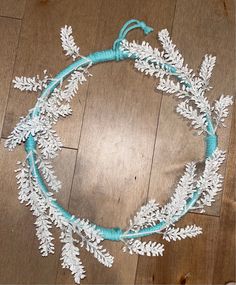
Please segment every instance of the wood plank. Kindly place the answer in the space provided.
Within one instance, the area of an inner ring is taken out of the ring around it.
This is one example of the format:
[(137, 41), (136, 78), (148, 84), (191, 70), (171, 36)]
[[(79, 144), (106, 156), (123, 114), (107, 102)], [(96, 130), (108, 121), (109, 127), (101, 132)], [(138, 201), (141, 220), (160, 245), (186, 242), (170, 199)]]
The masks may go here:
[[(0, 208), (1, 239), (0, 248), (1, 253), (0, 266), (0, 284), (31, 284), (35, 283), (42, 284), (53, 284), (56, 276), (58, 260), (61, 246), (57, 237), (55, 240), (55, 254), (44, 258), (39, 254), (38, 247), (38, 241), (35, 234), (34, 218), (28, 208), (19, 203), (14, 169), (16, 169), (16, 161), (24, 159), (25, 155), (22, 146), (13, 152), (7, 151), (4, 147), (4, 140), (1, 141), (0, 148), (0, 154), (1, 158), (0, 163), (0, 187), (1, 191)], [(55, 160), (56, 171), (62, 182), (63, 188), (57, 196), (59, 201), (67, 208), (72, 183), (73, 171), (75, 164), (76, 150), (63, 149), (60, 155), (60, 159)], [(54, 233), (58, 238), (58, 233), (55, 229)]]
[(15, 56), (17, 51), (17, 47), (20, 30), (21, 22), (15, 19), (1, 18), (0, 16), (0, 32), (1, 36), (0, 49), (0, 63), (1, 61), (0, 76), (1, 87), (0, 92), (0, 135), (2, 130), (4, 115), (7, 104), (8, 94), (9, 96), (10, 83), (12, 76), (15, 59)]
[[(178, 225), (183, 226), (187, 224), (193, 224), (195, 223), (203, 228), (203, 234), (195, 238), (172, 242), (164, 242), (165, 248), (164, 255), (161, 257), (140, 257), (138, 263), (137, 269), (136, 284), (212, 284), (212, 277), (214, 262), (214, 256), (219, 224), (219, 218), (194, 214), (190, 214), (184, 217)], [(147, 241), (150, 240), (157, 241), (163, 243), (162, 239), (158, 235), (151, 237), (142, 239)]]
[(236, 202), (235, 198), (236, 180), (236, 118), (235, 120), (236, 112), (236, 107), (234, 104), (234, 114), (232, 124), (228, 156), (226, 173), (225, 180), (225, 187), (223, 195), (221, 212), (220, 219), (220, 225), (217, 246), (215, 257), (215, 262), (213, 284), (225, 284), (226, 282), (235, 281), (236, 279), (236, 271), (235, 260), (236, 252), (235, 239), (236, 233), (235, 229), (236, 221)]
[[(92, 52), (95, 39), (93, 35), (97, 25), (97, 21), (98, 17), (97, 13), (100, 3), (99, 1), (83, 1), (69, 0), (65, 6), (64, 1), (42, 1), (33, 0), (27, 2), (18, 51), (14, 72), (14, 76), (20, 75), (29, 76), (37, 74), (43, 75), (43, 70), (47, 69), (50, 75), (54, 75), (73, 61), (64, 56), (61, 46), (60, 39), (60, 28), (67, 24), (73, 27), (75, 39), (81, 49), (81, 53), (86, 54)], [(59, 121), (56, 127), (65, 147), (77, 148), (86, 96), (87, 85), (85, 84), (80, 88), (78, 96), (72, 101), (72, 107), (75, 116)], [(3, 130), (3, 137), (6, 138), (14, 127), (20, 116), (27, 114), (28, 110), (35, 105), (36, 97), (36, 93), (24, 93), (12, 88), (9, 97), (9, 101), (6, 113)]]
[[(92, 221), (107, 227), (112, 227), (116, 226), (125, 227), (131, 214), (143, 203), (146, 198), (158, 115), (161, 97), (153, 91), (153, 81), (134, 70), (133, 63), (122, 62), (120, 63), (102, 64), (94, 67), (92, 71), (93, 75), (88, 90), (88, 97), (83, 124), (82, 132), (70, 205), (70, 210), (75, 214), (88, 218)], [(171, 28), (175, 5), (175, 1), (146, 1), (144, 6), (142, 1), (110, 1), (103, 1), (98, 28), (95, 49), (98, 50), (110, 47), (117, 36), (119, 30), (128, 19), (135, 18), (145, 21), (155, 29), (165, 27)], [(100, 264), (87, 252), (81, 251), (81, 256), (87, 271), (87, 278), (83, 280), (83, 284), (134, 284), (137, 257), (127, 255), (122, 252), (120, 243), (105, 242), (105, 245), (116, 258), (112, 269), (107, 269)], [(151, 34), (144, 38), (143, 32), (138, 30), (130, 32), (128, 39), (148, 40), (152, 43), (156, 42), (156, 34)], [(74, 282), (69, 272), (59, 269), (57, 283), (61, 284)]]
[[(196, 70), (201, 62), (204, 54), (211, 53), (217, 56), (217, 63), (212, 78), (211, 85), (215, 88), (207, 95), (211, 102), (222, 94), (233, 94), (234, 90), (234, 22), (232, 1), (226, 1), (226, 8), (222, 1), (184, 1), (177, 1), (176, 12), (173, 27), (173, 40), (183, 55), (190, 67)], [(204, 141), (202, 136), (194, 136), (192, 130), (190, 130), (185, 121), (180, 120), (175, 112), (174, 99), (169, 96), (164, 96), (162, 103), (158, 128), (156, 144), (150, 183), (149, 198), (154, 198), (161, 203), (165, 203), (172, 194), (179, 177), (183, 174), (184, 166), (187, 162), (193, 161), (202, 161), (204, 156)], [(219, 139), (219, 148), (227, 150), (229, 135), (231, 116), (227, 121), (228, 128), (223, 128), (218, 131)], [(214, 206), (207, 209), (207, 214), (219, 216), (221, 198), (220, 200), (220, 196)], [(228, 13), (225, 9), (230, 9), (233, 13)], [(222, 75), (224, 75), (224, 79), (222, 81)]]
[(22, 19), (24, 14), (24, 11), (26, 0), (1, 0), (0, 3), (0, 16), (10, 17), (13, 18)]

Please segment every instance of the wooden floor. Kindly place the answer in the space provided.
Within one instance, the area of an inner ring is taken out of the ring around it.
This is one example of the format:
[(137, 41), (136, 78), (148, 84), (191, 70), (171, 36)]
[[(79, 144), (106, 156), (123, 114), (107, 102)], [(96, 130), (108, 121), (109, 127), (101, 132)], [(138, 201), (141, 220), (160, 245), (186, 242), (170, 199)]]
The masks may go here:
[[(24, 152), (22, 146), (10, 154), (3, 146), (6, 138), (18, 120), (23, 115), (33, 106), (36, 99), (35, 94), (26, 94), (13, 89), (11, 83), (12, 78), (17, 75), (31, 76), (47, 69), (52, 76), (68, 64), (60, 46), (59, 29), (66, 24), (73, 27), (75, 37), (83, 54), (111, 47), (123, 23), (132, 17), (145, 21), (156, 30), (145, 38), (155, 46), (157, 30), (167, 28), (190, 66), (196, 70), (205, 53), (217, 54), (217, 63), (212, 80), (213, 89), (209, 94), (211, 102), (223, 93), (235, 95), (235, 2), (228, 0), (72, 0), (0, 0), (0, 130), (1, 134), (0, 167), (0, 284), (74, 284), (70, 272), (60, 267), (60, 243), (57, 238), (55, 255), (45, 258), (40, 256), (31, 214), (28, 209), (18, 203), (15, 176), (16, 161), (24, 158)], [(183, 121), (179, 120), (174, 112), (175, 100), (153, 90), (156, 82), (134, 70), (132, 62), (122, 62), (97, 65), (91, 71), (93, 75), (88, 84), (83, 85), (73, 103), (73, 116), (59, 122), (56, 128), (64, 143), (64, 147), (60, 156), (55, 162), (57, 172), (63, 183), (63, 188), (57, 199), (72, 212), (104, 226), (116, 226), (125, 227), (130, 217), (138, 207), (152, 197), (163, 203), (168, 199), (178, 178), (182, 174), (184, 164), (192, 160), (203, 160), (204, 144), (202, 137), (195, 137)], [(87, 271), (87, 277), (81, 284), (224, 284), (235, 279), (235, 189), (236, 145), (235, 104), (234, 111), (227, 122), (228, 127), (219, 131), (219, 146), (228, 151), (228, 158), (224, 166), (225, 181), (223, 194), (205, 215), (190, 213), (179, 224), (195, 223), (203, 227), (204, 234), (195, 239), (165, 244), (166, 250), (163, 257), (144, 257), (130, 256), (122, 252), (120, 243), (104, 242), (115, 258), (114, 266), (110, 269), (105, 268), (87, 253), (82, 252), (82, 259)], [(144, 40), (143, 32), (137, 30), (130, 33), (128, 39)], [(155, 235), (152, 240), (160, 240)]]

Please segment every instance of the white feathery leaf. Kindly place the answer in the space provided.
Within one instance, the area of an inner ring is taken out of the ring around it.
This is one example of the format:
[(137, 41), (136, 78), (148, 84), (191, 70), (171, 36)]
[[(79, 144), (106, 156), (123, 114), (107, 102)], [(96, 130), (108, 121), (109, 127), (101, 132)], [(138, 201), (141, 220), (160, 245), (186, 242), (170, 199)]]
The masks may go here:
[(125, 247), (123, 247), (123, 251), (125, 252), (127, 251), (131, 254), (135, 253), (136, 254), (140, 255), (155, 256), (162, 256), (164, 251), (164, 245), (162, 244), (150, 241), (148, 242), (141, 242), (140, 240), (136, 239), (137, 240), (132, 239), (127, 242)]
[(61, 182), (60, 182), (55, 174), (55, 172), (52, 165), (50, 161), (44, 160), (43, 158), (39, 157), (38, 156), (38, 160), (36, 162), (38, 165), (38, 167), (48, 185), (53, 191), (58, 192), (61, 188)]
[(198, 179), (197, 186), (200, 190), (201, 192), (201, 196), (199, 200), (197, 202), (198, 208), (202, 208), (205, 206), (211, 206), (211, 205), (215, 200), (216, 195), (222, 190), (223, 177), (222, 175), (218, 173), (220, 167), (224, 161), (225, 159), (225, 152), (221, 150), (217, 149), (216, 149), (212, 156), (206, 159), (204, 172), (203, 172), (202, 176)]
[(191, 121), (191, 124), (194, 129), (199, 129), (198, 134), (200, 134), (204, 131), (207, 132), (207, 128), (208, 122), (207, 122), (205, 114), (198, 114), (198, 111), (184, 101), (179, 103), (176, 109), (177, 112), (185, 118)]
[(227, 96), (221, 95), (221, 97), (217, 100), (215, 102), (213, 109), (215, 116), (216, 125), (216, 129), (221, 123), (224, 127), (224, 125), (225, 118), (227, 118), (229, 114), (229, 105), (230, 107), (233, 103), (233, 96)]
[(54, 224), (57, 227), (61, 229), (65, 229), (63, 228), (68, 227), (69, 222), (68, 221), (57, 208), (52, 205), (50, 205), (48, 213), (48, 215), (50, 219)]
[(215, 65), (216, 59), (216, 57), (211, 55), (206, 54), (202, 63), (200, 69), (199, 75), (202, 80), (202, 87), (207, 90), (212, 89), (209, 86), (209, 81), (212, 75), (212, 72)]
[(171, 196), (171, 201), (165, 205), (161, 208), (159, 216), (160, 216), (160, 220), (165, 222), (168, 224), (166, 225), (170, 225), (174, 222), (173, 220), (177, 215), (177, 217), (182, 214), (182, 212), (185, 208), (188, 199), (191, 198), (193, 193), (195, 189), (196, 163), (192, 162), (186, 165), (185, 173), (184, 174), (180, 179), (180, 180), (172, 197)]
[(100, 243), (103, 239), (98, 230), (96, 230), (96, 226), (95, 225), (91, 225), (88, 220), (83, 220), (77, 219), (77, 220), (74, 224), (74, 231), (80, 236), (81, 240), (80, 244), (83, 248), (83, 245), (87, 251), (93, 254), (96, 259), (101, 263), (107, 267), (111, 267), (113, 263), (114, 257), (109, 254), (102, 246)]
[(28, 138), (30, 134), (33, 136), (39, 132), (44, 131), (45, 127), (42, 121), (40, 121), (39, 117), (31, 118), (29, 116), (25, 117), (21, 117), (20, 121), (18, 122), (16, 126), (8, 137), (5, 143), (5, 148), (6, 146), (9, 150), (13, 150), (17, 145), (22, 143), (23, 142)]
[(75, 240), (74, 239), (72, 235), (72, 230), (70, 226), (69, 226), (63, 234), (63, 231), (60, 239), (64, 244), (62, 248), (61, 259), (63, 268), (68, 268), (74, 276), (75, 283), (80, 284), (81, 279), (83, 279), (86, 277), (85, 272), (84, 266), (83, 266), (79, 256), (80, 255), (79, 248), (74, 245)]
[(87, 81), (86, 76), (91, 76), (87, 69), (79, 68), (73, 72), (68, 80), (68, 84), (66, 85), (64, 90), (61, 93), (61, 98), (69, 102), (72, 98), (77, 93), (79, 86), (79, 84), (82, 84)]
[(30, 182), (30, 173), (29, 168), (27, 164), (23, 164), (20, 162), (17, 163), (22, 165), (18, 169), (14, 171), (18, 173), (17, 174), (16, 176), (19, 192), (18, 198), (20, 202), (21, 203), (28, 202), (29, 198), (29, 195), (33, 190), (32, 186)]
[(36, 229), (36, 235), (38, 238), (40, 242), (40, 244), (39, 249), (43, 257), (44, 256), (48, 256), (48, 254), (53, 254), (54, 252), (54, 247), (52, 233), (48, 230), (52, 227), (51, 225), (51, 221), (48, 220), (48, 216), (43, 214), (42, 214), (36, 218), (36, 223), (35, 221)]
[[(199, 111), (205, 114), (211, 114), (211, 108), (209, 103), (206, 97), (204, 97), (204, 92), (205, 90), (202, 85), (202, 80), (198, 77), (191, 71), (193, 70), (188, 68), (188, 65), (183, 65), (183, 57), (175, 47), (170, 38), (167, 30), (163, 30), (158, 34), (163, 46), (165, 52), (161, 52), (157, 49), (151, 47), (148, 43), (144, 42), (140, 45), (134, 42), (130, 43), (124, 40), (121, 45), (121, 49), (125, 52), (130, 56), (134, 55), (138, 58), (135, 61), (135, 67), (139, 70), (147, 75), (158, 77), (161, 79), (166, 75), (177, 76), (180, 81), (181, 85), (180, 91), (177, 95), (177, 97), (182, 98), (187, 95), (189, 100), (193, 101), (197, 108), (199, 108)], [(176, 92), (178, 87), (178, 83), (174, 84), (167, 79), (167, 83), (165, 80), (158, 85), (158, 89), (165, 91), (169, 91), (169, 93)]]
[(40, 114), (47, 118), (51, 123), (53, 123), (57, 122), (58, 119), (61, 115), (61, 117), (65, 117), (72, 114), (72, 111), (70, 105), (67, 103), (63, 104), (62, 105), (61, 100), (58, 95), (60, 93), (56, 92), (55, 92), (46, 100), (40, 98), (38, 99), (40, 111)]
[(138, 211), (133, 220), (130, 221), (130, 226), (126, 233), (130, 231), (130, 230), (136, 232), (143, 228), (146, 228), (150, 226), (153, 226), (159, 222), (165, 222), (168, 224), (173, 224), (173, 218), (181, 214), (185, 207), (188, 199), (189, 199), (194, 191), (195, 188), (196, 164), (193, 162), (186, 164), (185, 174), (181, 178), (171, 199), (172, 200), (161, 208), (154, 200), (151, 200)]
[(173, 66), (178, 67), (176, 68), (181, 68), (183, 67), (183, 63), (184, 61), (182, 56), (176, 48), (176, 44), (175, 46), (170, 38), (169, 33), (167, 29), (163, 29), (158, 33), (158, 37), (165, 51), (165, 55), (164, 56), (167, 62)]
[(189, 225), (184, 228), (180, 228), (168, 227), (165, 231), (163, 237), (163, 239), (167, 240), (169, 243), (171, 240), (175, 240), (174, 241), (183, 239), (188, 238), (192, 238), (202, 233), (202, 228), (195, 225)]
[(170, 79), (168, 75), (167, 79), (164, 78), (160, 79), (159, 85), (157, 87), (158, 90), (163, 91), (167, 93), (170, 93), (171, 94), (179, 92), (181, 89), (180, 84), (179, 82), (175, 82), (171, 80)]
[(133, 220), (130, 220), (130, 226), (129, 230), (134, 231), (138, 231), (143, 228), (147, 228), (147, 227), (155, 225), (158, 222), (159, 218), (159, 204), (156, 203), (155, 200), (149, 200), (147, 204), (141, 207), (134, 217)]
[(158, 90), (166, 92), (168, 94), (175, 94), (180, 99), (190, 99), (190, 97), (185, 85), (184, 84), (180, 84), (180, 82), (174, 82), (173, 79), (172, 81), (168, 75), (167, 78), (160, 78), (160, 81), (157, 87)]
[(56, 157), (58, 153), (57, 152), (62, 149), (60, 148), (63, 146), (58, 135), (57, 135), (55, 130), (51, 129), (51, 128), (49, 125), (48, 128), (42, 133), (39, 134), (41, 135), (37, 135), (37, 138), (38, 146), (41, 152), (43, 158), (46, 159), (52, 158)]
[(32, 214), (37, 217), (35, 222), (36, 228), (36, 235), (40, 243), (39, 248), (40, 252), (42, 256), (46, 256), (51, 253), (54, 253), (54, 248), (53, 239), (52, 235), (50, 231), (51, 227), (51, 223), (48, 216), (46, 212), (48, 207), (48, 202), (46, 202), (46, 198), (41, 195), (39, 187), (35, 178), (31, 174), (28, 165), (26, 167), (23, 163), (20, 170), (16, 170), (19, 172), (17, 176), (19, 188), (19, 198), (21, 202), (27, 202), (25, 205), (30, 206), (30, 210), (34, 213)]
[(79, 51), (80, 51), (79, 47), (76, 46), (74, 39), (72, 35), (72, 27), (70, 26), (65, 25), (62, 29), (61, 27), (61, 32), (60, 34), (61, 38), (62, 46), (67, 56), (71, 56), (73, 59), (74, 61), (78, 56), (79, 58)]
[(33, 92), (42, 91), (44, 87), (45, 88), (47, 87), (47, 83), (49, 80), (49, 79), (48, 75), (45, 74), (46, 72), (45, 70), (44, 72), (45, 75), (43, 79), (40, 79), (39, 75), (35, 75), (37, 76), (31, 78), (29, 77), (23, 77), (25, 76), (17, 77), (16, 75), (15, 79), (13, 79), (14, 88), (18, 89), (22, 91), (35, 91)]

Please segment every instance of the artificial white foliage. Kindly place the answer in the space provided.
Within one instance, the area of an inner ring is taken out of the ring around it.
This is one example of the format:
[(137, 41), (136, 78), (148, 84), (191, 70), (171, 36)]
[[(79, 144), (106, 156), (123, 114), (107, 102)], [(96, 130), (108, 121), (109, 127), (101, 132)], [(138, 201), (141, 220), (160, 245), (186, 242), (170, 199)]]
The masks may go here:
[(47, 84), (49, 80), (50, 80), (48, 75), (46, 74), (47, 72), (48, 71), (44, 70), (44, 78), (42, 79), (41, 80), (39, 75), (37, 75), (33, 77), (23, 77), (25, 76), (17, 77), (17, 75), (13, 81), (12, 81), (14, 85), (14, 88), (18, 89), (22, 91), (36, 91), (34, 92), (40, 91), (48, 86), (47, 85)]
[(79, 68), (73, 72), (68, 80), (68, 84), (65, 87), (65, 88), (61, 94), (61, 97), (62, 99), (67, 101), (68, 103), (74, 97), (78, 90), (79, 86), (79, 84), (82, 84), (87, 81), (86, 75), (87, 76), (91, 76), (87, 69)]
[(175, 222), (175, 218), (181, 215), (185, 208), (188, 199), (191, 198), (195, 190), (196, 163), (192, 162), (187, 164), (185, 168), (185, 172), (179, 181), (173, 195), (170, 199), (170, 202), (163, 206), (160, 210), (160, 220), (166, 222), (168, 226), (169, 225), (173, 224)]
[(147, 204), (141, 207), (141, 208), (134, 217), (133, 220), (130, 220), (130, 226), (129, 230), (135, 231), (139, 231), (140, 229), (147, 228), (147, 227), (155, 225), (159, 218), (158, 213), (159, 215), (159, 208), (160, 208), (159, 204), (157, 204), (155, 200), (149, 200)]
[(183, 239), (187, 238), (191, 238), (195, 237), (200, 234), (202, 234), (202, 228), (195, 225), (189, 225), (184, 228), (178, 228), (170, 227), (165, 230), (163, 237), (163, 239), (167, 240), (169, 243), (172, 239), (174, 241)]
[[(51, 159), (57, 156), (62, 147), (62, 142), (53, 127), (59, 118), (68, 116), (72, 114), (70, 102), (77, 92), (80, 85), (87, 81), (87, 77), (91, 76), (88, 70), (92, 64), (90, 60), (80, 55), (80, 50), (73, 39), (71, 26), (66, 26), (61, 29), (60, 37), (65, 54), (74, 60), (79, 57), (83, 59), (83, 64), (75, 68), (64, 85), (60, 81), (52, 92), (42, 92), (53, 79), (49, 78), (45, 70), (43, 79), (38, 75), (34, 77), (17, 77), (13, 80), (14, 86), (22, 91), (37, 91), (40, 95), (35, 106), (25, 117), (21, 117), (19, 122), (6, 140), (5, 146), (11, 151), (19, 144), (25, 142), (30, 135), (36, 140), (38, 149), (33, 151), (28, 151), (25, 161), (19, 162), (16, 176), (19, 193), (19, 201), (26, 204), (36, 218), (36, 235), (39, 240), (39, 250), (44, 257), (54, 252), (53, 236), (50, 230), (54, 224), (61, 232), (60, 240), (63, 244), (61, 258), (63, 268), (68, 268), (72, 273), (77, 284), (85, 277), (85, 270), (81, 260), (79, 247), (84, 248), (106, 267), (111, 267), (115, 258), (102, 246), (103, 236), (96, 226), (86, 219), (77, 218), (62, 210), (51, 192), (58, 192), (61, 187), (61, 183), (56, 176)], [(122, 51), (136, 57), (135, 66), (139, 71), (159, 79), (157, 89), (167, 94), (173, 94), (179, 101), (176, 110), (181, 116), (189, 121), (192, 128), (205, 135), (215, 135), (218, 126), (223, 125), (229, 113), (229, 106), (233, 104), (233, 97), (222, 95), (212, 106), (204, 94), (211, 89), (209, 85), (216, 59), (214, 56), (206, 54), (197, 75), (185, 62), (183, 57), (170, 37), (169, 32), (165, 29), (157, 33), (163, 49), (152, 48), (148, 42), (137, 43), (124, 40), (120, 47)], [(151, 200), (141, 207), (130, 221), (128, 227), (122, 232), (120, 239), (124, 244), (123, 251), (133, 254), (152, 256), (162, 256), (164, 251), (164, 245), (156, 242), (138, 240), (144, 234), (159, 234), (164, 240), (171, 241), (195, 237), (202, 233), (202, 229), (196, 225), (188, 225), (182, 229), (175, 226), (176, 222), (190, 209), (198, 209), (203, 212), (205, 206), (211, 206), (222, 188), (223, 177), (220, 173), (220, 168), (225, 158), (225, 152), (217, 148), (212, 155), (206, 159), (202, 174), (197, 175), (197, 162), (186, 163), (185, 171), (177, 183), (173, 194), (167, 204), (159, 205), (155, 200)], [(199, 198), (195, 205), (189, 205), (188, 201), (193, 197), (198, 194)], [(37, 177), (40, 173), (42, 180)], [(210, 121), (213, 125), (209, 126)]]
[(66, 55), (69, 56), (70, 56), (75, 60), (79, 55), (80, 50), (75, 43), (74, 39), (72, 35), (72, 27), (70, 26), (65, 25), (61, 30), (60, 37), (61, 35), (62, 46), (64, 50)]
[(162, 256), (164, 251), (164, 245), (162, 244), (150, 241), (148, 242), (141, 242), (140, 240), (136, 239), (137, 240), (132, 239), (127, 242), (125, 247), (123, 247), (123, 251), (125, 252), (127, 251), (131, 254), (135, 253), (136, 254), (140, 255), (155, 256)]
[(218, 99), (220, 100), (216, 100), (213, 108), (214, 114), (215, 115), (214, 118), (216, 122), (216, 129), (221, 123), (224, 127), (225, 126), (224, 124), (225, 118), (227, 118), (229, 114), (229, 105), (230, 107), (233, 103), (233, 98), (232, 96), (228, 96), (220, 95), (222, 96)]
[(158, 37), (160, 41), (165, 52), (164, 55), (164, 57), (167, 63), (180, 69), (181, 68), (183, 67), (184, 60), (182, 56), (176, 47), (176, 44), (175, 46), (170, 38), (169, 33), (167, 29), (163, 29), (158, 33)]
[(77, 219), (77, 220), (74, 224), (75, 228), (75, 232), (80, 236), (81, 240), (80, 244), (83, 248), (83, 245), (87, 251), (91, 252), (98, 261), (107, 267), (111, 267), (113, 263), (114, 257), (109, 254), (102, 246), (100, 243), (104, 240), (103, 239), (99, 231), (97, 230), (95, 225), (91, 225), (88, 220), (81, 219)]
[(54, 247), (52, 234), (49, 230), (51, 227), (51, 222), (46, 215), (42, 214), (36, 218), (36, 223), (35, 221), (36, 229), (36, 235), (38, 238), (40, 242), (40, 244), (39, 249), (42, 255), (42, 256), (46, 256), (49, 254), (55, 253), (54, 252)]
[(61, 261), (62, 259), (62, 267), (70, 269), (73, 275), (74, 275), (74, 279), (76, 283), (80, 284), (81, 279), (85, 278), (85, 270), (79, 257), (80, 253), (79, 248), (74, 245), (75, 240), (72, 235), (72, 230), (70, 226), (62, 233), (61, 238), (61, 240), (64, 244), (62, 248)]
[(52, 165), (50, 161), (44, 160), (42, 157), (38, 156), (38, 159), (36, 163), (38, 164), (38, 167), (42, 174), (42, 175), (47, 183), (47, 184), (53, 191), (58, 192), (61, 188), (61, 182), (60, 182), (55, 174), (55, 172)]
[[(85, 276), (85, 271), (81, 261), (79, 258), (79, 250), (74, 243), (76, 243), (94, 255), (94, 256), (99, 262), (108, 267), (111, 267), (114, 259), (101, 244), (103, 239), (95, 225), (90, 224), (88, 220), (72, 218), (69, 222), (55, 206), (53, 203), (55, 200), (50, 192), (47, 193), (41, 192), (39, 184), (33, 174), (34, 170), (29, 168), (27, 160), (22, 163), (18, 162), (19, 167), (17, 170), (17, 180), (19, 191), (19, 198), (21, 203), (26, 202), (36, 219), (35, 223), (36, 227), (36, 235), (40, 242), (39, 249), (42, 255), (46, 256), (51, 253), (54, 253), (53, 237), (50, 231), (52, 227), (52, 223), (62, 230), (61, 240), (64, 244), (62, 251), (62, 266), (65, 268), (69, 268), (74, 276), (75, 282), (79, 283)], [(50, 182), (57, 179), (52, 171), (52, 166), (49, 162), (45, 161), (39, 156), (37, 162), (40, 171), (41, 170), (46, 182), (50, 185)], [(78, 236), (79, 240), (73, 238), (73, 233)], [(34, 154), (30, 153), (29, 156)]]
[(20, 167), (17, 171), (18, 173), (16, 177), (19, 190), (19, 199), (21, 203), (26, 202), (26, 205), (30, 206), (30, 208), (33, 213), (33, 215), (37, 217), (35, 222), (36, 228), (36, 235), (40, 242), (39, 249), (42, 255), (42, 256), (46, 256), (51, 253), (54, 253), (54, 245), (52, 241), (54, 239), (50, 231), (52, 225), (46, 212), (48, 208), (48, 204), (46, 200), (51, 198), (42, 196), (39, 187), (35, 178), (33, 177), (28, 165), (25, 161), (24, 163), (18, 163)]
[(54, 93), (47, 101), (38, 99), (40, 110), (40, 114), (45, 117), (52, 123), (57, 122), (60, 116), (63, 117), (65, 117), (72, 114), (72, 110), (69, 104), (67, 103), (62, 103), (59, 97), (60, 96), (54, 96), (58, 94)]
[(209, 90), (212, 88), (210, 87), (209, 86), (209, 81), (212, 75), (212, 72), (215, 65), (216, 59), (216, 57), (211, 55), (208, 55), (206, 54), (200, 68), (199, 75), (199, 76), (202, 80), (201, 84), (204, 89)]
[[(222, 97), (215, 102), (215, 106), (212, 107), (205, 95), (206, 91), (210, 90), (209, 83), (215, 63), (217, 57), (206, 54), (200, 68), (199, 74), (197, 76), (187, 64), (184, 64), (184, 58), (173, 43), (169, 35), (168, 31), (165, 29), (158, 33), (158, 37), (164, 49), (161, 51), (156, 48), (152, 48), (149, 43), (143, 42), (139, 44), (125, 40), (122, 43), (121, 49), (130, 56), (134, 55), (138, 58), (135, 61), (135, 67), (139, 70), (147, 75), (154, 76), (160, 79), (157, 89), (168, 94), (175, 94), (180, 100), (184, 100), (177, 106), (177, 112), (186, 118), (192, 120), (191, 124), (193, 128), (198, 130), (198, 134), (204, 133), (210, 133), (207, 127), (207, 118), (213, 117), (216, 122), (215, 128), (213, 129), (211, 134), (215, 133), (219, 124), (223, 122), (228, 115), (228, 106), (232, 104), (232, 97), (227, 96), (226, 98)], [(178, 81), (169, 78), (173, 75), (178, 78)]]
[(6, 146), (9, 150), (13, 150), (17, 145), (22, 143), (23, 142), (28, 138), (30, 134), (34, 137), (37, 133), (45, 130), (45, 126), (43, 122), (39, 119), (39, 117), (30, 118), (30, 116), (25, 116), (27, 117), (21, 117), (20, 121), (18, 122), (16, 126), (8, 137), (5, 143), (5, 148)]
[(211, 157), (207, 158), (205, 164), (205, 168), (202, 175), (199, 178), (197, 182), (197, 186), (201, 191), (201, 196), (197, 203), (198, 206), (195, 208), (201, 208), (203, 213), (204, 211), (203, 207), (206, 206), (211, 206), (212, 204), (215, 200), (217, 194), (222, 190), (223, 177), (219, 172), (218, 174), (219, 170), (220, 167), (223, 163), (225, 159), (225, 152), (221, 150), (217, 149), (216, 150)]
[(61, 150), (61, 149), (63, 145), (59, 137), (56, 133), (57, 132), (50, 127), (52, 126), (48, 126), (48, 128), (44, 130), (44, 132), (39, 135), (35, 136), (37, 137), (38, 147), (40, 149), (42, 157), (45, 159), (50, 159), (55, 157), (58, 155), (58, 151)]
[(21, 162), (18, 162), (18, 164), (21, 167), (14, 171), (17, 172), (18, 172), (16, 176), (19, 192), (18, 198), (20, 202), (21, 203), (28, 202), (29, 198), (29, 195), (33, 190), (31, 183), (30, 175), (30, 171), (26, 163), (22, 164)]
[(191, 121), (191, 125), (192, 125), (194, 129), (199, 129), (198, 134), (201, 134), (204, 130), (207, 134), (208, 131), (207, 130), (208, 123), (205, 114), (199, 114), (197, 110), (195, 109), (185, 101), (179, 103), (176, 109), (177, 112), (185, 118)]

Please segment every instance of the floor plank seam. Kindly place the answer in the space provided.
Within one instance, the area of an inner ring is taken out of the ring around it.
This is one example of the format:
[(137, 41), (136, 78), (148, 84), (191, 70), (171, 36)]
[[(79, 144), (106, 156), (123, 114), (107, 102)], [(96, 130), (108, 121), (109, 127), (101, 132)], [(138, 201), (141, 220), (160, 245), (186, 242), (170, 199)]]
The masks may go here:
[(4, 18), (9, 19), (22, 21), (23, 17), (21, 18), (14, 17), (10, 16), (0, 15), (0, 18)]
[(21, 34), (22, 24), (22, 20), (18, 20), (20, 21), (20, 26), (19, 33), (17, 41), (16, 50), (14, 58), (14, 61), (12, 69), (11, 79), (9, 83), (9, 85), (7, 97), (6, 103), (3, 113), (3, 117), (2, 126), (0, 128), (1, 135), (1, 139), (6, 139), (6, 138), (2, 136), (3, 127), (5, 122), (7, 108), (8, 108), (9, 101), (9, 97), (11, 90), (12, 81), (15, 68), (16, 62), (18, 51), (19, 45)]

